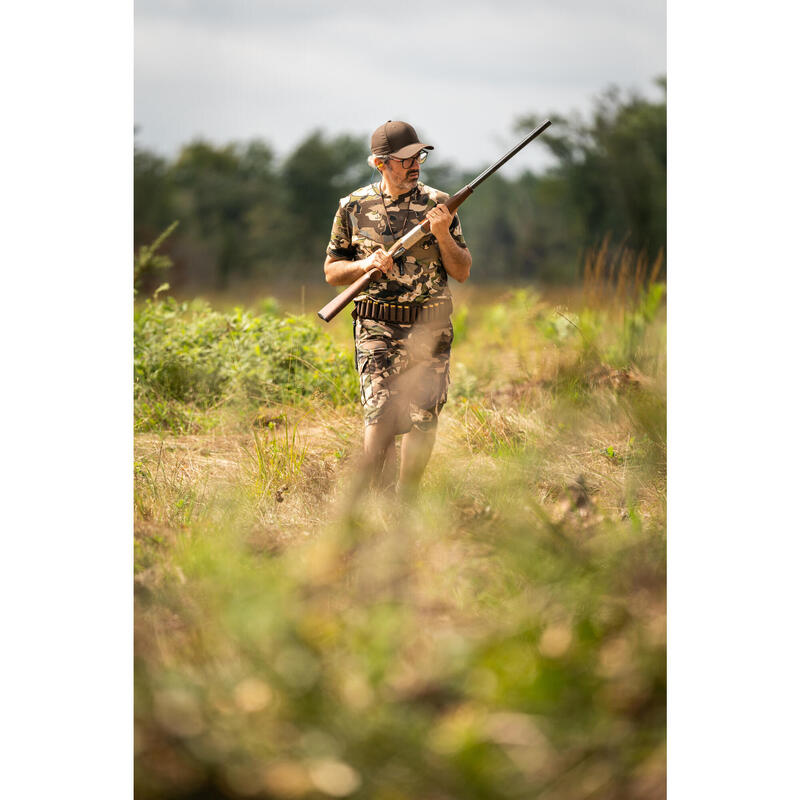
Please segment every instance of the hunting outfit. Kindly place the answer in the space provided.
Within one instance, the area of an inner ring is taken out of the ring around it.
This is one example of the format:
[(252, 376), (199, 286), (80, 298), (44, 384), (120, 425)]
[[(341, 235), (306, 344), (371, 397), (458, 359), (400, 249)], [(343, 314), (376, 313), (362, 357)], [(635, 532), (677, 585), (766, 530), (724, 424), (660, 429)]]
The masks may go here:
[[(437, 417), (446, 400), (449, 383), (449, 360), (453, 331), (449, 316), (453, 308), (448, 278), (436, 238), (430, 234), (414, 244), (395, 264), (391, 274), (372, 281), (355, 299), (354, 324), (355, 356), (367, 426), (391, 414), (396, 434), (406, 433), (413, 427), (424, 431), (435, 427)], [(328, 256), (351, 261), (364, 259), (382, 246), (387, 251), (397, 239), (423, 221), (430, 210), (448, 199), (448, 195), (420, 182), (411, 190), (393, 198), (377, 182), (358, 189), (340, 200), (327, 249)], [(467, 247), (456, 214), (448, 228), (454, 240), (462, 249)]]

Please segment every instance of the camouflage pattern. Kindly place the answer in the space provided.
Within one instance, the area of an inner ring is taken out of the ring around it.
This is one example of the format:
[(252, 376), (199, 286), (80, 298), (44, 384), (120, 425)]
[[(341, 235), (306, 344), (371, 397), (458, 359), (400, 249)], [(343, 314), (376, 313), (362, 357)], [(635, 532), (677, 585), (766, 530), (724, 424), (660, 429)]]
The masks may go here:
[[(379, 182), (360, 188), (341, 200), (334, 221), (327, 255), (352, 261), (364, 259), (381, 246), (388, 250), (394, 242), (424, 220), (428, 211), (447, 200), (449, 195), (419, 182), (414, 189), (393, 199), (385, 192), (382, 200)], [(381, 301), (422, 303), (434, 299), (450, 298), (450, 293), (440, 251), (435, 238), (430, 234), (409, 248), (400, 265), (397, 261), (391, 273), (372, 282), (356, 299), (370, 298)], [(451, 235), (460, 246), (467, 248), (456, 214), (450, 226)], [(387, 211), (391, 227), (387, 222)]]
[(366, 425), (373, 424), (380, 419), (385, 420), (393, 427), (396, 436), (407, 432), (413, 427), (422, 430), (429, 430), (435, 427), (438, 416), (446, 401), (449, 384), (449, 358), (453, 335), (453, 327), (449, 320), (430, 324), (409, 324), (391, 323), (366, 319), (355, 319), (356, 363), (359, 375)]

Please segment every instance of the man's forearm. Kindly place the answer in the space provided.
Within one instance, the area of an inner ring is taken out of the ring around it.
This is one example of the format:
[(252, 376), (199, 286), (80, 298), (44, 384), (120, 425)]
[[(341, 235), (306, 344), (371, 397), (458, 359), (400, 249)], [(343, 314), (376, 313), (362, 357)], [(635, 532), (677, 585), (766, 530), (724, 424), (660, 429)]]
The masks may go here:
[(468, 249), (462, 247), (454, 240), (449, 231), (441, 239), (437, 237), (437, 242), (442, 258), (443, 265), (449, 276), (460, 282), (464, 282), (468, 278), (472, 261), (471, 255)]
[(356, 280), (364, 275), (364, 261), (331, 260), (329, 256), (325, 263), (325, 275), (326, 281), (329, 285), (338, 286), (350, 285)]
[(372, 252), (367, 258), (355, 261), (337, 259), (330, 255), (327, 256), (324, 266), (326, 281), (331, 285), (350, 285), (366, 273), (376, 268), (386, 275), (393, 274), (394, 264), (392, 257), (382, 247)]

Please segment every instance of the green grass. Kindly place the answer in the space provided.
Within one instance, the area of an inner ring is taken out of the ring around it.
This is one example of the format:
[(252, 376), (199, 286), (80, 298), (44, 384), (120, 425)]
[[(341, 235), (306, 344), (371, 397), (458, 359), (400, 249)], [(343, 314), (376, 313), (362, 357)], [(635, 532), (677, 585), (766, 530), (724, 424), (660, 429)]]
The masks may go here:
[[(531, 291), (520, 290), (486, 304), (462, 303), (457, 314), (451, 395), (418, 500), (412, 507), (374, 495), (358, 510), (345, 507), (352, 463), (361, 445), (361, 420), (345, 323), (330, 338), (313, 319), (296, 315), (288, 325), (274, 306), (237, 316), (189, 304), (149, 308), (137, 324), (139, 362), (135, 480), (136, 567), (135, 760), (137, 797), (379, 798), (386, 799), (663, 798), (665, 782), (665, 545), (666, 427), (664, 320), (661, 298), (645, 293), (623, 305), (557, 306)], [(154, 399), (196, 424), (160, 419), (145, 407)], [(285, 357), (305, 343), (308, 367)], [(235, 347), (224, 321), (236, 326)]]
[(303, 317), (275, 314), (273, 306), (265, 305), (265, 312), (257, 315), (237, 307), (228, 312), (215, 311), (203, 301), (177, 303), (172, 297), (162, 301), (150, 299), (136, 310), (134, 326), (135, 426), (138, 431), (166, 429), (176, 433), (196, 432), (217, 426), (219, 408), (235, 406), (240, 414), (260, 403), (307, 404), (320, 394), (338, 404), (351, 402), (357, 395), (357, 385), (347, 355), (338, 350), (313, 322)]

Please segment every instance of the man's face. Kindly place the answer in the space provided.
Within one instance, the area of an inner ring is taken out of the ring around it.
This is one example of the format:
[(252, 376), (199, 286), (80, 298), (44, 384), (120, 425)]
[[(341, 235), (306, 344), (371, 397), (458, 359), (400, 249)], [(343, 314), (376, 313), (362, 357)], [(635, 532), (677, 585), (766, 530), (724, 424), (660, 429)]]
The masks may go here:
[(420, 170), (419, 153), (411, 159), (406, 159), (405, 163), (409, 164), (408, 168), (403, 166), (403, 160), (399, 160), (388, 156), (384, 163), (387, 176), (393, 185), (402, 191), (409, 191), (415, 187), (419, 178)]

